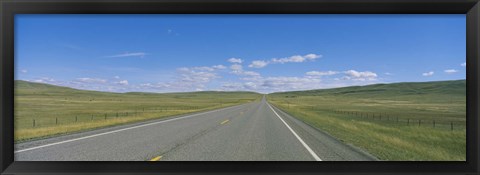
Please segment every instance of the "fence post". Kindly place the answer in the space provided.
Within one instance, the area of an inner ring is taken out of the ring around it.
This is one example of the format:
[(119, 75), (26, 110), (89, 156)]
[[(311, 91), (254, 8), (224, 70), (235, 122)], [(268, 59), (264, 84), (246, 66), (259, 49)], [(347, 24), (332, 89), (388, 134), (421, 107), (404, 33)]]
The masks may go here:
[(58, 125), (58, 117), (56, 117), (56, 125)]
[(409, 119), (407, 119), (407, 125), (409, 125)]
[(75, 122), (79, 121), (78, 120), (78, 116), (75, 116)]
[(118, 113), (117, 111), (116, 116), (118, 119)]
[(435, 128), (435, 120), (433, 120), (433, 128)]
[(91, 120), (93, 120), (94, 115), (91, 115)]
[(451, 122), (451, 129), (453, 132), (453, 122)]
[(419, 118), (419, 127), (421, 124), (421, 120)]
[(33, 119), (33, 127), (37, 126), (36, 125), (35, 119)]
[(106, 121), (107, 118), (107, 114), (106, 113), (104, 117)]

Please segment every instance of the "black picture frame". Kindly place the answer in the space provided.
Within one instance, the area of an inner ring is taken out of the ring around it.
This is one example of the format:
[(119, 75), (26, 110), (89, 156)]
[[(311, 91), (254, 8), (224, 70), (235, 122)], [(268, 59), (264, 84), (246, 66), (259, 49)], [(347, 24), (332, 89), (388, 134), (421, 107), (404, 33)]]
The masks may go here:
[[(478, 143), (480, 134), (479, 129), (478, 111), (479, 107), (479, 84), (480, 18), (480, 5), (477, 0), (324, 0), (177, 0), (157, 0), (153, 1), (141, 0), (100, 0), (96, 1), (88, 0), (0, 0), (1, 23), (0, 52), (1, 72), (0, 109), (1, 113), (0, 122), (0, 170), (1, 174), (212, 174), (216, 173), (223, 174), (300, 174), (389, 174), (479, 174), (479, 151), (480, 147)], [(434, 161), (405, 162), (393, 161), (365, 162), (224, 162), (27, 162), (14, 162), (14, 156), (13, 131), (14, 121), (13, 111), (14, 105), (14, 14), (466, 14), (467, 30), (467, 61), (467, 162)]]

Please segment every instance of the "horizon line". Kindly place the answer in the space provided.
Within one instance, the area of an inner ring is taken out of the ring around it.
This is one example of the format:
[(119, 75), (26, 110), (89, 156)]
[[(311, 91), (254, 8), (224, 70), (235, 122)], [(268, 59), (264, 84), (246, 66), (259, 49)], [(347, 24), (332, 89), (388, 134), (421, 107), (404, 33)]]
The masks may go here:
[(424, 83), (435, 82), (456, 81), (466, 81), (466, 79), (443, 80), (429, 81), (418, 81), (402, 82), (378, 83), (363, 85), (359, 85), (345, 86), (329, 88), (319, 89), (296, 90), (292, 91), (281, 91), (266, 93), (259, 92), (253, 91), (246, 91), (238, 90), (234, 91), (220, 90), (213, 90), (193, 91), (189, 91), (167, 92), (160, 92), (138, 91), (121, 92), (103, 91), (98, 90), (80, 89), (71, 87), (52, 84), (51, 84), (44, 82), (35, 82), (27, 80), (23, 80), (18, 79), (13, 81), (22, 81), (30, 83), (43, 84), (47, 85), (60, 87), (74, 89), (74, 90), (89, 91), (97, 92), (112, 93), (120, 94), (135, 93), (146, 93), (163, 94), (184, 93), (206, 92), (248, 92), (261, 94), (266, 95), (276, 93), (281, 93), (296, 92), (305, 91), (322, 90), (337, 89), (341, 88), (354, 87), (360, 87), (377, 85), (384, 84), (389, 84), (410, 83)]

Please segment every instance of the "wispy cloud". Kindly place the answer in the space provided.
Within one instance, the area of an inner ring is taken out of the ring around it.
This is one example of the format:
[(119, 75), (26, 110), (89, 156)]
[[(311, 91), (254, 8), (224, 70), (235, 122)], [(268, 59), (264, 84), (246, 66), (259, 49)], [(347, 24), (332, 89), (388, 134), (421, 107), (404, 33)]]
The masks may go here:
[(115, 84), (124, 85), (124, 86), (129, 85), (128, 80), (120, 80), (122, 81), (115, 82)]
[(75, 80), (79, 82), (90, 83), (106, 83), (107, 81), (108, 80), (97, 78), (91, 78), (86, 77), (82, 78), (78, 78)]
[(146, 56), (147, 55), (148, 55), (147, 53), (143, 52), (138, 52), (128, 53), (127, 51), (127, 53), (115, 55), (107, 56), (105, 57), (111, 58), (115, 58), (130, 57), (138, 57), (142, 58)]
[(43, 77), (41, 78), (36, 79), (32, 80), (29, 80), (29, 81), (38, 83), (42, 83), (55, 84), (55, 86), (57, 81), (55, 79), (48, 77)]
[(203, 66), (201, 67), (195, 67), (191, 68), (194, 70), (205, 71), (214, 71), (215, 69), (211, 67)]
[(338, 74), (340, 72), (334, 71), (323, 71), (325, 72), (319, 71), (310, 71), (305, 73), (307, 74), (305, 75), (314, 76), (325, 76)]
[(298, 63), (308, 61), (313, 61), (318, 58), (322, 57), (321, 55), (313, 54), (306, 54), (308, 55), (300, 56), (302, 55), (297, 55), (289, 57), (283, 58), (273, 58), (271, 61), (271, 62), (276, 63), (280, 63), (282, 64), (290, 62), (294, 62)]
[(234, 64), (230, 66), (231, 72), (229, 72), (236, 75), (247, 76), (260, 76), (260, 74), (256, 72), (252, 71), (245, 71), (243, 70), (243, 66), (239, 64)]
[(268, 62), (267, 61), (259, 60), (255, 60), (257, 61), (253, 61), (248, 67), (255, 68), (260, 68), (264, 67), (268, 65)]
[(21, 73), (28, 73), (28, 70), (24, 69), (20, 70)]
[(226, 66), (222, 65), (216, 65), (212, 66), (214, 69), (226, 69)]
[(242, 59), (238, 58), (231, 58), (227, 60), (231, 63), (236, 63), (240, 64), (244, 61)]
[(430, 71), (428, 72), (422, 73), (422, 76), (430, 76), (434, 75), (434, 71)]
[(462, 67), (466, 67), (466, 62), (465, 62), (461, 64)]
[(308, 54), (306, 55), (296, 55), (288, 57), (280, 58), (273, 58), (269, 60), (254, 60), (249, 66), (249, 67), (254, 68), (262, 68), (270, 64), (277, 64), (294, 63), (298, 63), (310, 61), (314, 61), (317, 59), (322, 57), (322, 55), (314, 54)]
[(172, 29), (168, 29), (167, 32), (168, 35), (174, 35), (176, 36), (181, 35), (179, 33)]
[(234, 64), (230, 66), (230, 68), (232, 71), (232, 73), (240, 72), (244, 70), (243, 69), (242, 65), (238, 64)]
[(376, 73), (368, 71), (361, 72), (354, 70), (349, 70), (344, 72), (346, 76), (344, 77), (343, 78), (347, 80), (364, 81), (372, 81), (376, 80), (378, 76), (377, 75)]
[(449, 74), (457, 73), (458, 71), (454, 69), (448, 69), (443, 71), (446, 73)]

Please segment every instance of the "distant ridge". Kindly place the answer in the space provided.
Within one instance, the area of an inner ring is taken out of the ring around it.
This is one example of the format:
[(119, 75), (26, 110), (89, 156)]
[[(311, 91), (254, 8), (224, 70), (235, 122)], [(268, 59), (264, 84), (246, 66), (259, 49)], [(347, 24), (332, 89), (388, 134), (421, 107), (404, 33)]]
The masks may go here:
[[(361, 95), (359, 96), (367, 95), (371, 96), (378, 95), (388, 95), (392, 96), (399, 95), (417, 95), (421, 94), (464, 95), (466, 94), (466, 80), (452, 80), (448, 81), (417, 82), (408, 82), (385, 84), (377, 84), (362, 86), (353, 86), (328, 89), (322, 89), (299, 91), (277, 92), (272, 94), (319, 95), (339, 95), (352, 96)], [(42, 83), (31, 82), (20, 80), (15, 80), (15, 90), (20, 90), (24, 91), (35, 90), (35, 92), (45, 92), (58, 93), (62, 92), (67, 93), (85, 93), (92, 94), (90, 93), (103, 94), (130, 94), (134, 95), (161, 94), (181, 94), (192, 93), (211, 94), (234, 93), (255, 93), (257, 92), (245, 91), (209, 91), (187, 92), (153, 93), (155, 92), (129, 92), (123, 93), (107, 92), (87, 90), (81, 90), (68, 87), (59, 86)]]
[(421, 82), (408, 82), (385, 84), (377, 84), (362, 86), (354, 86), (338, 88), (313, 90), (297, 91), (282, 92), (272, 93), (273, 94), (279, 94), (302, 95), (311, 95), (315, 96), (322, 95), (333, 95), (356, 96), (362, 96), (366, 95), (371, 96), (383, 96), (387, 95), (391, 96), (404, 95), (436, 94), (443, 95), (466, 95), (466, 80), (452, 80), (450, 81), (443, 81)]
[(73, 88), (54, 85), (43, 83), (32, 82), (21, 80), (15, 80), (14, 84), (15, 88), (15, 90), (28, 91), (33, 91), (33, 89), (36, 93), (40, 92), (47, 93), (51, 92), (52, 93), (85, 93), (92, 94), (90, 93), (101, 94), (122, 94), (141, 95), (145, 95), (152, 94), (150, 95), (161, 94), (219, 94), (246, 93), (255, 93), (257, 92), (245, 91), (203, 91), (181, 92), (170, 92), (166, 93), (144, 92), (127, 92), (123, 93), (111, 92), (98, 91), (88, 90), (75, 89)]

